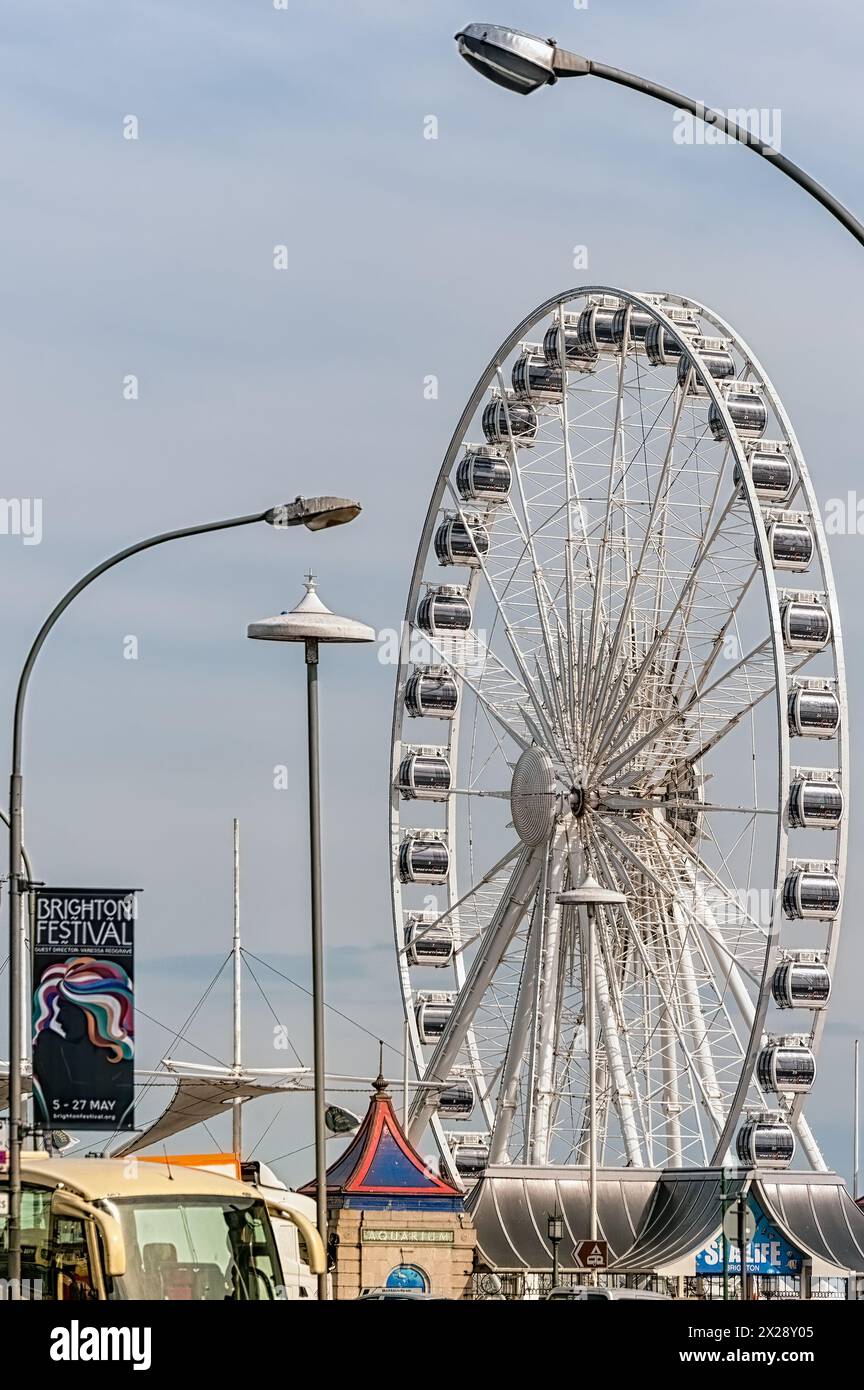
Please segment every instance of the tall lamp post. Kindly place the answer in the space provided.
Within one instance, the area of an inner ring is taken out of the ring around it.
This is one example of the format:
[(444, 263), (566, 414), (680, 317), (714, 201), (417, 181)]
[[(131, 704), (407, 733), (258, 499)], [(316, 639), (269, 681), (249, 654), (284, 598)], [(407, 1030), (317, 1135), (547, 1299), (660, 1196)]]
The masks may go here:
[(557, 1210), (547, 1215), (547, 1235), (552, 1248), (552, 1288), (556, 1289), (559, 1279), (559, 1260), (558, 1247), (564, 1235), (564, 1226), (563, 1217)]
[[(602, 887), (593, 877), (587, 874), (582, 883), (576, 887), (557, 895), (556, 902), (561, 905), (583, 908), (586, 914), (586, 937), (587, 1015), (589, 1087), (589, 1181), (590, 1223), (589, 1238), (595, 1242), (598, 1237), (597, 1176), (596, 1015), (595, 950), (596, 907), (603, 905), (613, 906), (626, 904), (626, 896), (616, 890)], [(591, 1282), (596, 1283), (596, 1271), (591, 1274)]]
[[(22, 1035), (22, 1055), (26, 1054), (26, 1042), (28, 1034), (27, 980), (26, 972), (22, 971), (21, 987), (22, 1001), (21, 1031)], [(34, 876), (31, 862), (26, 849), (22, 842), (21, 851), (21, 858), (27, 882), (34, 882)], [(27, 928), (21, 923), (21, 942), (22, 960), (25, 956), (28, 937)], [(11, 827), (8, 812), (0, 807), (0, 822), (10, 829)]]
[(21, 1260), (21, 1154), (23, 1139), (22, 1108), (22, 1065), (24, 1060), (22, 990), (24, 964), (21, 933), (21, 896), (29, 890), (30, 880), (23, 863), (23, 735), (26, 698), (33, 668), (45, 641), (61, 616), (81, 592), (107, 571), (136, 554), (174, 540), (265, 522), (277, 528), (304, 525), (315, 531), (352, 521), (361, 509), (358, 503), (340, 497), (297, 498), (294, 502), (256, 513), (158, 534), (125, 548), (96, 566), (67, 591), (42, 624), (29, 651), (18, 682), (14, 712), (9, 809), (9, 932), (9, 1034), (10, 1070), (9, 1087), (9, 1207), (7, 1233), (9, 1294), (12, 1301), (20, 1298)]
[(864, 246), (864, 225), (819, 183), (775, 148), (725, 116), (684, 95), (655, 82), (557, 47), (555, 41), (541, 38), (504, 26), (474, 22), (456, 35), (460, 53), (470, 65), (491, 81), (509, 90), (527, 95), (564, 77), (594, 76), (629, 88), (691, 114), (762, 156), (801, 187), (832, 214), (860, 243)]
[[(375, 630), (359, 622), (333, 614), (318, 597), (315, 578), (310, 574), (306, 579), (306, 595), (293, 610), (250, 624), (246, 634), (251, 639), (304, 643), (307, 675), (307, 722), (309, 801), (313, 1001), (314, 1121), (317, 1226), (323, 1245), (327, 1248), (327, 1206), (326, 1173), (324, 1005), (320, 811), (318, 682), (319, 647), (321, 643), (368, 643), (375, 640)], [(327, 1271), (318, 1275), (318, 1298), (324, 1301), (328, 1296)]]

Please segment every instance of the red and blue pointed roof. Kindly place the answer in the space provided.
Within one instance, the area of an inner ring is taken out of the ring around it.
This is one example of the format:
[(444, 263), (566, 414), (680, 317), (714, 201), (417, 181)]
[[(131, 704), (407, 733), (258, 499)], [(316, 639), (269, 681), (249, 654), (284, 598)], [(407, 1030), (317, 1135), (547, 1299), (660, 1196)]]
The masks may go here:
[[(463, 1194), (455, 1187), (432, 1172), (405, 1135), (393, 1109), (390, 1094), (383, 1076), (378, 1076), (366, 1116), (348, 1148), (327, 1171), (327, 1191), (329, 1204), (355, 1208), (418, 1210), (463, 1210)], [(314, 1196), (315, 1186), (314, 1180), (299, 1190), (303, 1193)]]

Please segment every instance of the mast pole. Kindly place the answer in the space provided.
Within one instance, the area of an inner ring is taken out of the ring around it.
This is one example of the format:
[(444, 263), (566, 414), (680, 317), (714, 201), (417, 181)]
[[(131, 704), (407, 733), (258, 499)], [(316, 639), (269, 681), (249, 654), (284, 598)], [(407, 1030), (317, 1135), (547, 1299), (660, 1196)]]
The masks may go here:
[[(240, 894), (239, 819), (235, 817), (233, 821), (233, 936), (232, 940), (233, 974), (233, 1070), (235, 1075), (239, 1075), (242, 1069), (242, 1004), (240, 914)], [(242, 1101), (234, 1099), (232, 1115), (232, 1148), (239, 1160), (242, 1155)]]

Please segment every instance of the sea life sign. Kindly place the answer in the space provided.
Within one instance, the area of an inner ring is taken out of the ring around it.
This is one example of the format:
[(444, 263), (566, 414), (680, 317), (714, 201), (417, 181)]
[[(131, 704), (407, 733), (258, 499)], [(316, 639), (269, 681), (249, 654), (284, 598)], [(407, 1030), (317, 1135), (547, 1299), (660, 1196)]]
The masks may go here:
[(134, 890), (55, 888), (36, 888), (32, 954), (33, 1052), (35, 1121), (51, 1128), (122, 1131), (134, 1128), (134, 938), (137, 904)]
[[(755, 1221), (755, 1232), (745, 1248), (748, 1274), (761, 1275), (792, 1275), (800, 1273), (802, 1260), (801, 1253), (793, 1247), (768, 1219), (751, 1195), (749, 1206)], [(701, 1275), (723, 1275), (723, 1238), (721, 1233), (696, 1258), (696, 1274)], [(728, 1272), (733, 1275), (739, 1275), (741, 1268), (741, 1253), (737, 1242), (728, 1241)]]

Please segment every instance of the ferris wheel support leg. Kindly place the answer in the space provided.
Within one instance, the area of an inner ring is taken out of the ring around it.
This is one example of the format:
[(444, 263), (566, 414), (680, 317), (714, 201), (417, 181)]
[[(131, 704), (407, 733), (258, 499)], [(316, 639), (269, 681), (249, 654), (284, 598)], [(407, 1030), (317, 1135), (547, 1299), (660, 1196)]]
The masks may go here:
[(829, 1172), (829, 1167), (822, 1154), (817, 1141), (804, 1115), (800, 1112), (795, 1123), (795, 1128), (803, 1149), (812, 1168), (816, 1172)]
[[(634, 1110), (631, 1086), (625, 1068), (617, 1020), (610, 996), (609, 984), (603, 952), (595, 952), (594, 968), (595, 993), (600, 1029), (605, 1040), (609, 1067), (613, 1083), (612, 1098), (619, 1120), (629, 1166), (644, 1167), (644, 1162)], [(594, 931), (602, 931), (600, 924), (603, 918), (602, 909), (595, 918)]]
[[(537, 888), (542, 866), (543, 848), (533, 849), (526, 847), (520, 855), (504, 895), (486, 931), (449, 1019), (424, 1075), (425, 1081), (446, 1084), (483, 996), (500, 965), (522, 918)], [(413, 1143), (418, 1143), (437, 1103), (435, 1091), (429, 1086), (418, 1093), (411, 1111), (408, 1135)]]
[[(712, 911), (698, 883), (692, 874), (690, 876), (699, 913), (699, 923), (714, 954), (720, 969), (728, 979), (730, 989), (747, 1027), (752, 1027), (755, 1016), (755, 1009), (737, 965), (728, 958)], [(803, 1114), (799, 1114), (795, 1122), (795, 1128), (808, 1161), (815, 1172), (826, 1172), (830, 1169)]]
[(499, 1097), (490, 1143), (489, 1163), (492, 1165), (507, 1161), (509, 1144), (518, 1105), (519, 1084), (525, 1061), (525, 1055), (534, 1009), (545, 896), (545, 876), (536, 900), (529, 930), (528, 941), (505, 1060)]
[[(669, 1022), (674, 1031), (677, 1044), (686, 1060), (701, 1096), (703, 1104), (708, 1110), (710, 1098), (706, 1092), (702, 1075), (690, 1050), (688, 1038), (676, 1014), (677, 995), (664, 982), (669, 976), (667, 959), (662, 969), (656, 971), (657, 992), (664, 1007)], [(604, 823), (603, 833), (611, 848), (625, 882), (631, 882), (622, 864), (629, 861), (665, 898), (666, 884), (654, 871), (649, 863), (637, 855), (610, 824)], [(622, 910), (637, 952), (651, 971), (656, 968), (651, 964), (647, 948), (639, 934), (637, 924), (626, 904)], [(670, 986), (676, 982), (670, 979)]]
[(532, 1105), (532, 1124), (528, 1147), (528, 1163), (545, 1166), (548, 1162), (555, 1088), (556, 1051), (560, 1022), (558, 985), (562, 911), (555, 899), (562, 890), (566, 854), (553, 852), (551, 868), (547, 879), (543, 917), (543, 939), (540, 955), (540, 982), (537, 1042), (537, 1072)]
[(691, 925), (677, 902), (673, 900), (673, 916), (676, 925), (680, 947), (676, 964), (682, 988), (682, 996), (692, 1040), (694, 1058), (702, 1076), (706, 1106), (716, 1135), (720, 1135), (723, 1125), (721, 1095), (708, 1038), (708, 1030), (701, 1005), (692, 954), (688, 940)]
[[(680, 1119), (681, 1107), (678, 1080), (675, 1022), (671, 1010), (671, 990), (667, 989), (668, 999), (661, 1009), (658, 1037), (663, 1098), (662, 1109), (665, 1116), (665, 1124), (667, 1148), (667, 1163), (669, 1167), (680, 1168), (683, 1164), (683, 1153), (681, 1123)], [(662, 978), (666, 973), (666, 965), (662, 948), (658, 935), (656, 950), (658, 976)]]

